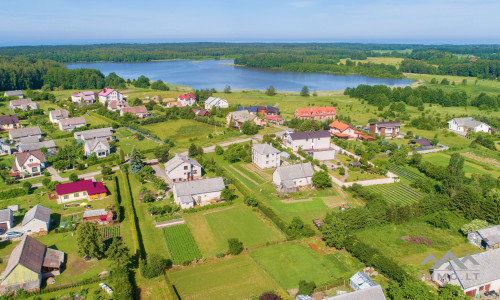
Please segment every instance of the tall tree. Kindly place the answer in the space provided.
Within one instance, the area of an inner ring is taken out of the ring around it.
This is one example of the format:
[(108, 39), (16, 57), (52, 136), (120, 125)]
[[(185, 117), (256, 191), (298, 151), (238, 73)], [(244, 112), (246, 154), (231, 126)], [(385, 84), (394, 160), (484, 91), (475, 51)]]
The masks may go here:
[(95, 258), (100, 258), (102, 254), (103, 250), (103, 241), (101, 233), (95, 223), (87, 222), (82, 222), (77, 228), (76, 236), (78, 249), (78, 253), (82, 256), (87, 256)]
[(269, 96), (273, 96), (276, 95), (276, 91), (274, 87), (275, 86), (270, 85), (272, 86), (269, 86), (265, 93), (265, 94)]
[(301, 88), (300, 96), (309, 96), (309, 88), (307, 86), (303, 86), (302, 90)]
[(109, 260), (110, 259), (113, 262), (115, 266), (125, 266), (129, 264), (130, 260), (130, 253), (128, 248), (123, 242), (120, 238), (119, 238), (114, 237), (112, 242), (105, 254)]
[(347, 230), (346, 226), (344, 222), (337, 218), (333, 218), (328, 224), (323, 224), (320, 228), (326, 245), (335, 247), (337, 249), (341, 249), (344, 247), (344, 243), (347, 235)]
[(458, 153), (452, 154), (450, 159), (449, 164), (446, 170), (445, 185), (447, 189), (450, 194), (454, 194), (463, 184), (464, 176), (465, 178), (465, 173), (463, 169), (464, 165), (464, 160), (462, 156)]
[(132, 153), (130, 157), (130, 173), (134, 174), (142, 171), (143, 169), (144, 164), (141, 158), (141, 156), (138, 150), (134, 147)]

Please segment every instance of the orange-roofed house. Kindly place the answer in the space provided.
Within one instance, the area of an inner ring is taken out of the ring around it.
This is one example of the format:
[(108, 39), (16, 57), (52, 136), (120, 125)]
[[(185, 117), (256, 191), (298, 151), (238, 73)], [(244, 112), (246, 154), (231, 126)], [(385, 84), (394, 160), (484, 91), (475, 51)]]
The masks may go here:
[(285, 120), (282, 118), (278, 116), (268, 115), (267, 115), (263, 118), (269, 122), (273, 123), (282, 124), (283, 124)]
[(296, 118), (304, 120), (304, 119), (315, 120), (321, 121), (332, 120), (336, 118), (336, 112), (335, 107), (313, 107), (311, 108), (300, 108), (295, 111), (295, 116)]
[(331, 135), (334, 136), (338, 138), (350, 140), (359, 138), (359, 131), (355, 130), (351, 125), (343, 123), (337, 120), (336, 120), (329, 125)]

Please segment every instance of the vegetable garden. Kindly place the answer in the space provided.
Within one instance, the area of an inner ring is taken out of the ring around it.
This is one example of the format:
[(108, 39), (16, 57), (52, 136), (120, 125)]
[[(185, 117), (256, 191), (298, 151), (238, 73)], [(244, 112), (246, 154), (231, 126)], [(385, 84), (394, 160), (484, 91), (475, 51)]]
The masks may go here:
[(197, 259), (201, 258), (201, 254), (193, 237), (187, 225), (183, 224), (163, 228), (163, 233), (167, 246), (169, 252), (171, 257), (174, 264), (180, 264), (193, 261), (195, 258)]
[(405, 168), (403, 168), (393, 164), (392, 164), (388, 166), (388, 170), (394, 173), (400, 177), (409, 181), (410, 182), (412, 182), (422, 177), (421, 175), (409, 170)]
[(372, 191), (381, 193), (386, 199), (390, 204), (401, 205), (406, 205), (414, 203), (420, 200), (423, 196), (422, 194), (414, 190), (407, 185), (403, 184), (384, 184), (380, 185), (374, 185), (366, 187)]

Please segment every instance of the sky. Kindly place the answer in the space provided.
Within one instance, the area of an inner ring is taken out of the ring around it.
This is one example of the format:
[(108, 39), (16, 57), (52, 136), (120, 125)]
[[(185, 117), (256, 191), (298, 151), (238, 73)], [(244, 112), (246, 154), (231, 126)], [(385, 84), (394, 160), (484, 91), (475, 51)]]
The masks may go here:
[(133, 42), (138, 43), (206, 41), (229, 42), (367, 42), (388, 43), (457, 44), (500, 43), (500, 0), (492, 0), (304, 0), (163, 0), (21, 0), (0, 1), (0, 45), (35, 45)]

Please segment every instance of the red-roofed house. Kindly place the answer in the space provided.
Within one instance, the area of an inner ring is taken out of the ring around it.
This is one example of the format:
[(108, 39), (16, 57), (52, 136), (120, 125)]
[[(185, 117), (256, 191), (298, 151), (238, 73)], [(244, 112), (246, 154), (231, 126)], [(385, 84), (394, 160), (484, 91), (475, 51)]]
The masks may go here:
[(197, 109), (192, 109), (194, 113), (198, 116), (209, 116), (210, 114), (210, 112), (208, 110), (204, 109), (199, 110)]
[(130, 107), (127, 101), (123, 100), (117, 100), (119, 101), (114, 101), (108, 102), (108, 104), (107, 109), (111, 111), (119, 111), (124, 108)]
[(186, 94), (180, 95), (179, 95), (177, 99), (177, 100), (181, 102), (183, 107), (187, 106), (191, 106), (195, 105), (197, 101), (195, 96), (191, 93)]
[(119, 92), (113, 89), (107, 88), (105, 88), (102, 90), (97, 94), (99, 98), (99, 102), (103, 104), (105, 104), (106, 102), (110, 103), (108, 102), (123, 100), (123, 95)]
[(89, 200), (89, 201), (101, 199), (107, 197), (107, 190), (102, 182), (95, 182), (90, 179), (84, 180), (56, 185), (56, 191), (58, 195), (58, 204), (82, 200)]
[(305, 119), (322, 121), (331, 120), (335, 119), (336, 115), (336, 112), (335, 107), (314, 107), (310, 108), (300, 108), (295, 111), (295, 117), (299, 119)]
[(149, 117), (149, 114), (145, 106), (137, 106), (133, 107), (130, 107), (124, 108), (120, 111), (120, 115), (122, 116), (126, 113), (130, 113), (137, 116), (139, 118), (145, 118)]
[(282, 124), (284, 123), (284, 119), (280, 117), (271, 115), (267, 115), (263, 118), (269, 122), (273, 123)]
[(342, 139), (347, 139), (349, 140), (356, 139), (360, 136), (359, 135), (358, 131), (353, 128), (348, 124), (343, 123), (337, 120), (336, 120), (329, 125), (330, 129), (330, 132), (332, 135)]
[(182, 108), (183, 106), (181, 101), (170, 101), (172, 102), (167, 102), (166, 107), (167, 108), (177, 107)]
[(478, 60), (476, 58), (472, 58), (468, 60), (471, 62), (474, 62)]

